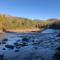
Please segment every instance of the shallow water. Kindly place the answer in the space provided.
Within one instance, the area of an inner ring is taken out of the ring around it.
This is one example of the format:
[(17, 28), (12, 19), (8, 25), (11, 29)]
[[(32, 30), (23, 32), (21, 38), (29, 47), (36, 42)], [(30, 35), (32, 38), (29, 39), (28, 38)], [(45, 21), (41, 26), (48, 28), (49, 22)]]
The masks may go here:
[[(7, 39), (9, 40), (4, 42), (6, 43), (3, 42), (3, 44), (0, 44), (0, 54), (4, 55), (4, 59), (7, 60), (27, 60), (25, 59), (30, 60), (28, 59), (37, 60), (43, 60), (40, 58), (43, 58), (45, 60), (50, 60), (48, 59), (52, 60), (52, 56), (54, 53), (55, 48), (60, 45), (60, 37), (56, 37), (56, 36), (59, 32), (59, 30), (55, 30), (50, 29), (46, 30), (40, 33), (39, 32), (33, 33), (8, 33), (0, 34), (0, 39), (2, 43), (3, 39)], [(14, 49), (7, 48), (5, 45), (10, 45), (14, 46)], [(24, 38), (28, 38), (28, 43), (27, 41), (23, 41), (21, 40)], [(15, 46), (14, 43), (16, 43), (21, 44), (19, 46)], [(27, 45), (22, 46), (23, 44), (23, 42)], [(44, 53), (41, 53), (42, 52)], [(47, 55), (44, 55), (45, 54)]]

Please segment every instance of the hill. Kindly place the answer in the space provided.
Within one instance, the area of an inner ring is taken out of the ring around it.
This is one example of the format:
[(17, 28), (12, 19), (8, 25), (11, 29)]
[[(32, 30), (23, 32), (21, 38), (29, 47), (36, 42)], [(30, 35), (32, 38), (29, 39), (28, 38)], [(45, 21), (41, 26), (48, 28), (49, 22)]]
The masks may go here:
[(53, 23), (58, 21), (59, 23), (60, 21), (59, 19), (54, 19), (42, 20), (36, 20), (35, 18), (35, 20), (24, 18), (12, 16), (4, 14), (0, 14), (0, 30), (4, 29), (8, 30), (9, 29), (20, 29), (18, 30), (23, 29), (39, 29), (37, 30), (44, 28), (48, 28), (49, 25), (50, 27)]
[(36, 28), (36, 25), (42, 23), (46, 24), (46, 22), (41, 20), (35, 20), (24, 18), (11, 16), (10, 15), (0, 14), (0, 29), (3, 28), (9, 29), (20, 28)]

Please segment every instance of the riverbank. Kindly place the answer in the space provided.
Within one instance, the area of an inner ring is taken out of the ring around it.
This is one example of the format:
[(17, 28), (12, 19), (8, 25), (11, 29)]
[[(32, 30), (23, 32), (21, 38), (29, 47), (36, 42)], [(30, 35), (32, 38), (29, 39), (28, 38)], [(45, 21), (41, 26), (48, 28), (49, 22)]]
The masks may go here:
[(0, 29), (0, 34), (3, 33), (5, 33), (1, 30)]
[(42, 30), (43, 29), (34, 28), (36, 29), (32, 28), (30, 29), (7, 29), (7, 32), (13, 32), (22, 33), (33, 32), (38, 32)]
[[(5, 33), (6, 32), (13, 32), (22, 33), (33, 32), (40, 32), (44, 29), (32, 28), (29, 28), (25, 29), (6, 29)], [(0, 33), (4, 33), (1, 29), (0, 32)]]

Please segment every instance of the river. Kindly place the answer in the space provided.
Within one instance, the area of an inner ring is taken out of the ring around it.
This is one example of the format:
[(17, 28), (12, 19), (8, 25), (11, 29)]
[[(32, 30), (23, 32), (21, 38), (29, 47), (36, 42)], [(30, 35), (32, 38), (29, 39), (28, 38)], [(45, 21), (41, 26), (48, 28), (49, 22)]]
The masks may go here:
[(60, 31), (58, 30), (48, 29), (42, 32), (27, 33), (6, 33), (0, 34), (0, 55), (5, 56), (2, 58), (1, 56), (0, 58), (4, 60), (30, 60), (28, 59), (33, 60), (40, 60), (44, 59), (45, 60), (50, 60), (48, 59), (52, 60), (52, 57), (55, 51), (55, 48), (59, 46), (60, 44), (60, 39), (59, 41), (60, 37), (56, 37)]

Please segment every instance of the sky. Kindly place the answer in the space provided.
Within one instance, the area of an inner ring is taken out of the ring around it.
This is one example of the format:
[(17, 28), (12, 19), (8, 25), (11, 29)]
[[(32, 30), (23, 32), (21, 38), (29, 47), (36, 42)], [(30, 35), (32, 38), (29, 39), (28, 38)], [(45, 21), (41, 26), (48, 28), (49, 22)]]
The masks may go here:
[(0, 0), (0, 14), (6, 14), (14, 16), (28, 18), (33, 19), (37, 19), (44, 20), (52, 18), (56, 18), (60, 19), (60, 0)]

